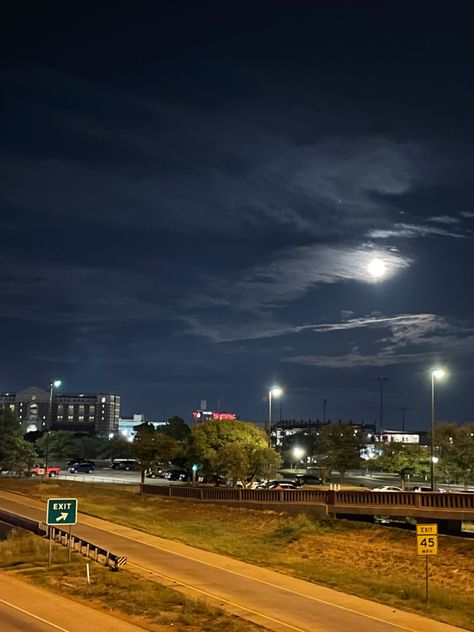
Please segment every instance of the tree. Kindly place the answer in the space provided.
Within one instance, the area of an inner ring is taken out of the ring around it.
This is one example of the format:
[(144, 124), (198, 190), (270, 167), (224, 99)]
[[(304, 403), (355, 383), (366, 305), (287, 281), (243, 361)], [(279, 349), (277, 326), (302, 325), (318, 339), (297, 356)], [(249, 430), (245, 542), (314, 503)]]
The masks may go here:
[(438, 475), (448, 482), (462, 483), (466, 487), (474, 477), (474, 422), (467, 423), (461, 426), (452, 422), (442, 422), (435, 425), (435, 446), (439, 461), (435, 468)]
[(41, 457), (48, 457), (48, 461), (56, 459), (71, 459), (79, 454), (79, 439), (71, 432), (60, 430), (54, 431), (44, 432), (42, 436), (35, 442), (38, 452)]
[(5, 470), (20, 474), (31, 469), (36, 457), (36, 453), (30, 443), (23, 439), (21, 423), (13, 412), (4, 408), (0, 410), (0, 435), (1, 439), (0, 446), (0, 470)]
[(174, 416), (171, 418), (169, 418), (167, 424), (163, 426), (158, 426), (158, 432), (166, 434), (172, 437), (177, 441), (185, 441), (189, 438), (191, 431), (190, 427), (186, 423), (183, 419), (178, 416)]
[(197, 458), (202, 463), (202, 471), (206, 474), (215, 474), (231, 478), (234, 482), (239, 479), (251, 479), (259, 475), (268, 474), (271, 467), (276, 467), (281, 461), (275, 450), (267, 447), (267, 435), (263, 430), (251, 423), (234, 420), (211, 420), (196, 426), (192, 429), (192, 448)]
[(382, 455), (376, 459), (377, 465), (386, 471), (397, 473), (400, 477), (402, 486), (404, 488), (408, 475), (416, 475), (427, 476), (430, 470), (429, 455), (424, 447), (417, 444), (407, 444), (396, 442), (392, 442), (381, 445)]
[(165, 434), (157, 432), (152, 423), (144, 423), (135, 427), (136, 434), (132, 446), (132, 454), (140, 462), (141, 478), (141, 482), (144, 483), (145, 472), (150, 469), (156, 462), (171, 461), (176, 453), (176, 441), (171, 437)]
[(345, 472), (350, 468), (356, 468), (360, 467), (360, 451), (363, 446), (363, 441), (359, 432), (350, 424), (327, 424), (321, 428), (320, 435), (319, 449), (320, 454), (319, 465), (326, 469), (329, 474), (333, 470), (339, 471), (341, 482), (344, 482)]

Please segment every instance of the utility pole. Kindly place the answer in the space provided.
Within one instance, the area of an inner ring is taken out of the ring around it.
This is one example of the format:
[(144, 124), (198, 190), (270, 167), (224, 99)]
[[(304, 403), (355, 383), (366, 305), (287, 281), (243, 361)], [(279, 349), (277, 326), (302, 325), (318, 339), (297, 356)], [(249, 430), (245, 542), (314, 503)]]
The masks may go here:
[(410, 411), (409, 407), (401, 407), (400, 409), (402, 412), (402, 431), (405, 431), (405, 417), (406, 411)]
[(325, 424), (326, 414), (326, 410), (327, 400), (325, 397), (323, 400), (323, 410), (322, 421), (323, 425)]
[(389, 378), (384, 376), (379, 376), (375, 378), (380, 384), (380, 415), (379, 420), (380, 428), (380, 432), (382, 432), (383, 428), (383, 388), (384, 382), (389, 380)]

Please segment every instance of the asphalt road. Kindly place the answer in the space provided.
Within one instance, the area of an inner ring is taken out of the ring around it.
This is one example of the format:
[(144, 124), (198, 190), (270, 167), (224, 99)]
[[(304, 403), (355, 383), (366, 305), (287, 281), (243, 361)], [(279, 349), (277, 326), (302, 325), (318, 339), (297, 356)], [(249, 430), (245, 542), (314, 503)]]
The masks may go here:
[(108, 632), (144, 632), (143, 628), (133, 625), (109, 615), (22, 581), (7, 573), (0, 573), (0, 632), (95, 632), (99, 631)]
[[(196, 598), (202, 599), (277, 632), (368, 632), (460, 632), (458, 628), (368, 601), (219, 555), (153, 536), (82, 514), (72, 532), (116, 553), (127, 555), (131, 569)], [(0, 490), (0, 506), (35, 519), (44, 520), (45, 512), (44, 503)]]

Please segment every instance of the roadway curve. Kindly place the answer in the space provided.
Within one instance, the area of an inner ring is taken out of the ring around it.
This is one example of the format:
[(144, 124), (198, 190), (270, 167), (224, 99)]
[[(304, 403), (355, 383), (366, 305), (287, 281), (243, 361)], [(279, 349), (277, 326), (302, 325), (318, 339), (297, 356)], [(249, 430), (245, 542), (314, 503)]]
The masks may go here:
[[(80, 515), (79, 521), (72, 532), (116, 553), (127, 555), (131, 569), (196, 598), (201, 598), (230, 612), (277, 632), (365, 632), (369, 629), (373, 632), (461, 632), (459, 628), (369, 601), (222, 556), (84, 515)], [(45, 520), (45, 503), (16, 494), (0, 491), (0, 507), (37, 520)]]

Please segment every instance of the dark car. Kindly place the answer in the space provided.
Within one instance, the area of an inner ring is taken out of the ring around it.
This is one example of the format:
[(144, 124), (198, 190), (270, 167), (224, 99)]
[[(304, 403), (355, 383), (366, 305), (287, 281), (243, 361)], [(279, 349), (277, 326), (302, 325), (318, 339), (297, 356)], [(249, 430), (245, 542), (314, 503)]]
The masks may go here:
[(94, 468), (96, 464), (95, 465), (95, 461), (78, 457), (74, 459), (71, 459), (67, 464), (68, 467), (75, 466), (73, 465), (80, 464), (88, 464), (92, 466)]
[(90, 473), (94, 470), (94, 466), (89, 463), (85, 462), (81, 462), (79, 463), (75, 463), (73, 464), (68, 468), (70, 473)]
[(299, 486), (308, 485), (323, 485), (324, 483), (322, 479), (318, 477), (313, 475), (306, 474), (304, 475), (297, 475), (294, 480), (295, 485)]
[(169, 469), (164, 474), (164, 478), (171, 481), (190, 481), (191, 477), (188, 471), (181, 469)]
[(135, 471), (140, 469), (140, 465), (138, 461), (134, 459), (117, 458), (113, 460), (112, 467), (115, 470)]

